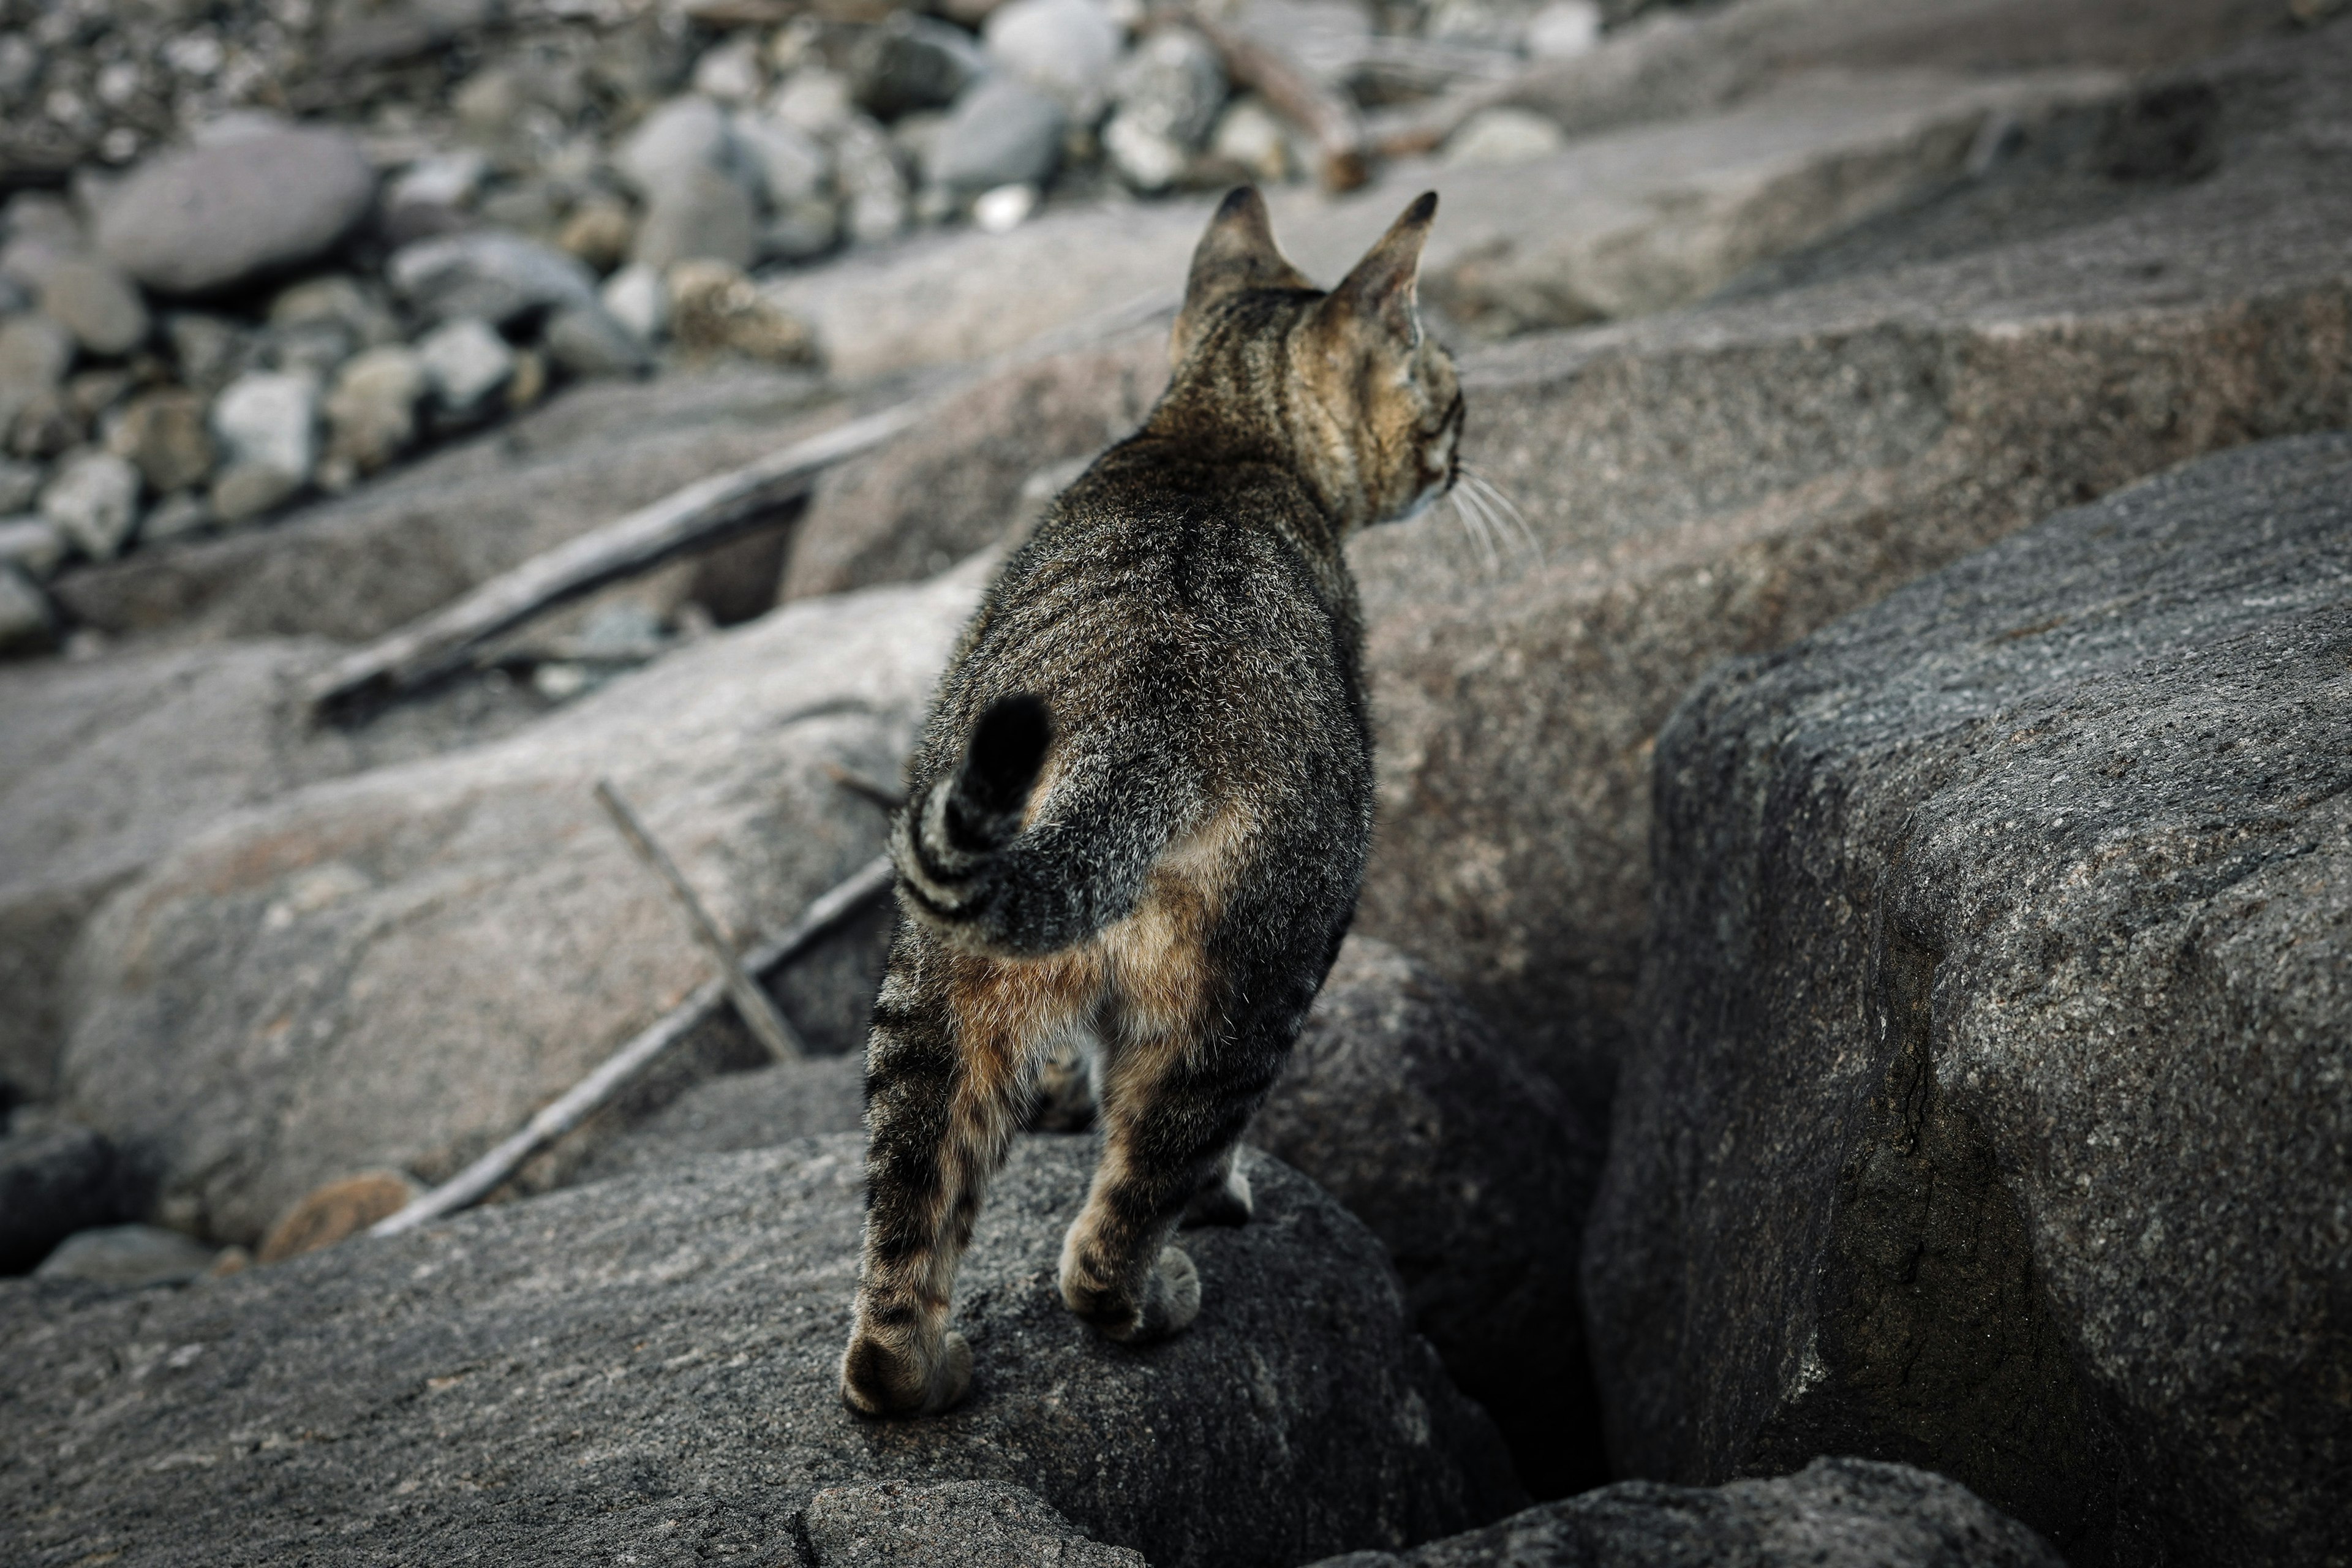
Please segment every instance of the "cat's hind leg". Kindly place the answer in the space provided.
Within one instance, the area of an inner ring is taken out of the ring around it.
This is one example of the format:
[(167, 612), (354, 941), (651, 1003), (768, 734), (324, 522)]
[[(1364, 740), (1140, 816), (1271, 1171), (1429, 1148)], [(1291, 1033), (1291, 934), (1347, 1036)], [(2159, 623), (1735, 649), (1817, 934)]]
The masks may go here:
[(871, 1415), (929, 1414), (953, 1405), (968, 1389), (972, 1358), (967, 1342), (946, 1329), (958, 1263), (969, 1243), (989, 1180), (1000, 1167), (1029, 1099), (1035, 1050), (1087, 1004), (1090, 990), (1083, 962), (1070, 956), (1035, 961), (1002, 960), (947, 952), (919, 930), (904, 930), (877, 1002), (869, 1043), (867, 1081), (867, 1206), (855, 1325), (840, 1370), (843, 1398), (854, 1410)]

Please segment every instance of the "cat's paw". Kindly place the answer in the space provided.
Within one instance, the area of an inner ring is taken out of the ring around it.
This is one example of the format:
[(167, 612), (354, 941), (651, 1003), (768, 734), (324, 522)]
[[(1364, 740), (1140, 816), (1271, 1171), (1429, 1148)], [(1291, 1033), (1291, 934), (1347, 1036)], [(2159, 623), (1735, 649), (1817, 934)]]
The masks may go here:
[(1240, 1226), (1247, 1225), (1254, 1216), (1254, 1203), (1251, 1186), (1245, 1174), (1236, 1165), (1197, 1191), (1188, 1204), (1180, 1223), (1184, 1229), (1206, 1226)]
[(1140, 1300), (1127, 1289), (1093, 1283), (1081, 1269), (1073, 1269), (1066, 1259), (1060, 1286), (1066, 1306), (1109, 1339), (1129, 1344), (1145, 1344), (1177, 1334), (1191, 1325), (1201, 1309), (1201, 1286), (1198, 1271), (1189, 1256), (1175, 1247), (1163, 1247), (1152, 1270), (1146, 1276)]
[(854, 1335), (843, 1359), (840, 1390), (845, 1403), (856, 1414), (874, 1417), (930, 1415), (948, 1409), (964, 1398), (971, 1383), (972, 1354), (965, 1336), (950, 1331), (944, 1335), (936, 1354), (926, 1357), (862, 1332)]

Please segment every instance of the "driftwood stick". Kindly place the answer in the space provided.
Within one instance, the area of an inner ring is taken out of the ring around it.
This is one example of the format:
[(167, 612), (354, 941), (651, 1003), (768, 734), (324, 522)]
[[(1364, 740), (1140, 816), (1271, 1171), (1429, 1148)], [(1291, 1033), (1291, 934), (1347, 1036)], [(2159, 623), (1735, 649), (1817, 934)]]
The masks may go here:
[(1314, 139), (1320, 161), (1318, 174), (1326, 189), (1337, 193), (1356, 189), (1370, 179), (1371, 150), (1355, 106), (1321, 85), (1288, 54), (1189, 7), (1170, 12), (1168, 18), (1199, 32), (1217, 52), (1230, 79), (1239, 86), (1255, 89), (1278, 112), (1297, 123)]
[(719, 975), (740, 1016), (775, 1061), (798, 1060), (807, 1056), (807, 1049), (768, 994), (752, 976), (670, 856), (651, 835), (641, 819), (608, 779), (600, 779), (594, 787), (595, 795), (613, 820), (625, 842), (666, 884), (686, 915), (690, 932), (719, 968)]
[[(530, 1158), (604, 1106), (642, 1070), (710, 1015), (729, 994), (725, 982), (714, 978), (636, 1036), (568, 1091), (533, 1115), (523, 1127), (450, 1179), (371, 1228), (371, 1236), (395, 1236), (473, 1205), (502, 1184)], [(887, 856), (879, 856), (817, 899), (783, 931), (746, 955), (742, 966), (757, 976), (798, 955), (834, 926), (890, 887), (895, 871)]]
[(803, 494), (825, 468), (878, 446), (913, 426), (923, 406), (918, 399), (856, 419), (735, 469), (699, 481), (490, 578), (452, 603), (339, 661), (317, 679), (307, 694), (313, 711), (324, 711), (383, 697), (453, 668), (479, 643), (531, 617), (555, 603), (654, 564), (681, 549), (720, 536)]

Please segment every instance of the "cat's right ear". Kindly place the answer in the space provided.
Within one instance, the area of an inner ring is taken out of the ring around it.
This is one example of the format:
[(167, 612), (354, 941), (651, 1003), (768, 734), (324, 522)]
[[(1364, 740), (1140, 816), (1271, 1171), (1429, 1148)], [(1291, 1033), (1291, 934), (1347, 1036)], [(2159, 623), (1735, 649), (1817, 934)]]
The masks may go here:
[(1274, 241), (1265, 199), (1254, 186), (1239, 186), (1226, 195), (1195, 250), (1190, 268), (1185, 299), (1171, 335), (1171, 363), (1181, 364), (1220, 308), (1239, 294), (1251, 289), (1312, 289), (1312, 283), (1281, 255)]

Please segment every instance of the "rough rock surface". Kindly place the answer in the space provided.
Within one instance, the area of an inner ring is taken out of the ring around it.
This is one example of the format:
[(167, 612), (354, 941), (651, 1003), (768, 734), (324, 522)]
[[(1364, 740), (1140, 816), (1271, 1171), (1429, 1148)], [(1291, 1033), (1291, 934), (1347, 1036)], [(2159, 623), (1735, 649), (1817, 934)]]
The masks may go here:
[(96, 224), (97, 246), (108, 258), (144, 285), (167, 293), (195, 294), (219, 289), (313, 259), (336, 245), (367, 212), (375, 179), (359, 145), (341, 131), (290, 128), (165, 153), (141, 166), (108, 198)]
[(1658, 743), (1657, 900), (1645, 994), (1656, 1024), (1627, 1066), (1585, 1265), (1614, 1457), (1632, 1472), (1702, 1481), (1829, 1448), (1931, 1463), (2048, 1534), (2075, 1562), (2331, 1563), (2342, 1550), (2352, 1315), (2344, 1160), (2352, 1114), (2352, 437), (2267, 444), (2205, 461), (2048, 521), (1769, 658), (1732, 664), (1693, 692)]
[(781, 591), (786, 600), (819, 595), (872, 584), (927, 577), (1001, 537), (1027, 479), (1049, 466), (1090, 455), (1132, 429), (1167, 384), (1166, 328), (1161, 324), (1130, 332), (1105, 347), (1066, 351), (988, 378), (949, 400), (912, 432), (876, 453), (839, 467), (823, 478), (795, 533)]
[(655, 1171), (680, 1157), (769, 1148), (798, 1137), (858, 1131), (863, 1123), (864, 1051), (862, 1039), (848, 1052), (719, 1075), (692, 1085), (669, 1102), (595, 1148), (569, 1174), (570, 1181), (583, 1182)]
[(1848, 1458), (1822, 1458), (1790, 1477), (1735, 1481), (1712, 1490), (1630, 1481), (1538, 1507), (1489, 1527), (1402, 1553), (1358, 1552), (1328, 1560), (1313, 1568), (2059, 1568), (2063, 1561), (2042, 1540), (1948, 1479), (1905, 1466)]
[[(449, 1561), (474, 1555), (565, 1560), (762, 1554), (793, 1563), (795, 1519), (821, 1489), (860, 1481), (999, 1481), (1027, 1489), (1096, 1540), (1139, 1548), (1155, 1565), (1286, 1565), (1357, 1547), (1396, 1547), (1467, 1528), (1519, 1505), (1493, 1430), (1450, 1387), (1408, 1325), (1376, 1240), (1309, 1183), (1268, 1163), (1259, 1181), (1260, 1223), (1192, 1241), (1207, 1295), (1190, 1332), (1139, 1353), (1102, 1341), (1061, 1306), (1052, 1283), (1062, 1231), (1082, 1203), (1093, 1152), (1088, 1140), (1024, 1138), (982, 1218), (963, 1278), (959, 1321), (978, 1357), (973, 1397), (956, 1412), (919, 1423), (864, 1423), (844, 1410), (835, 1389), (862, 1214), (860, 1140), (845, 1134), (488, 1209), (392, 1242), (364, 1241), (175, 1293), (110, 1298), (17, 1284), (0, 1286), (0, 1341), (9, 1363), (0, 1485), (18, 1560), (58, 1561), (115, 1551), (120, 1563)], [(833, 1533), (847, 1509), (827, 1508), (808, 1522)]]
[(358, 492), (306, 508), (266, 532), (248, 532), (151, 552), (60, 581), (55, 594), (80, 622), (113, 634), (166, 629), (184, 638), (316, 635), (349, 641), (376, 636), (442, 605), (490, 575), (707, 475), (750, 460), (795, 438), (816, 393), (812, 379), (796, 374), (739, 369), (637, 384), (606, 383), (580, 388), (507, 427), (428, 458)]
[(1589, 1373), (1576, 1278), (1582, 1220), (1600, 1172), (1603, 1131), (1503, 1044), (1451, 986), (1388, 944), (1360, 936), (1348, 939), (1299, 1038), (1291, 1063), (1254, 1123), (1248, 1139), (1307, 1174), (1365, 1222), (1387, 1247), (1402, 1279), (1408, 1309), (1460, 1386), (1495, 1415), (1531, 1492), (1553, 1497), (1605, 1480), (1598, 1405)]
[[(877, 590), (796, 607), (690, 646), (492, 744), (310, 787), (192, 839), (111, 899), (86, 928), (66, 1010), (71, 1032), (59, 1066), (63, 1100), (161, 1173), (164, 1215), (185, 1227), (248, 1245), (286, 1205), (323, 1183), (369, 1168), (403, 1168), (429, 1182), (447, 1177), (699, 984), (708, 972), (666, 889), (632, 858), (590, 795), (595, 780), (611, 777), (724, 925), (742, 937), (781, 926), (882, 847), (883, 815), (834, 784), (824, 764), (892, 777), (978, 584), (970, 572), (915, 589)], [(874, 970), (861, 980), (798, 994), (789, 973), (781, 998), (788, 1016), (839, 1049), (862, 1034)]]
[(826, 1489), (811, 1500), (804, 1525), (816, 1568), (909, 1568), (925, 1563), (957, 1564), (968, 1568), (1146, 1568), (1143, 1556), (1130, 1548), (1110, 1546), (1088, 1540), (1032, 1492), (1003, 1482), (947, 1482), (935, 1484), (871, 1483)]
[(0, 1078), (33, 1098), (53, 1092), (55, 1052), (62, 1038), (59, 992), (70, 942), (98, 901), (179, 839), (236, 809), (358, 765), (364, 752), (335, 731), (310, 731), (296, 710), (296, 682), (330, 652), (317, 642), (267, 641), (218, 648), (125, 653), (93, 661), (0, 669)]

